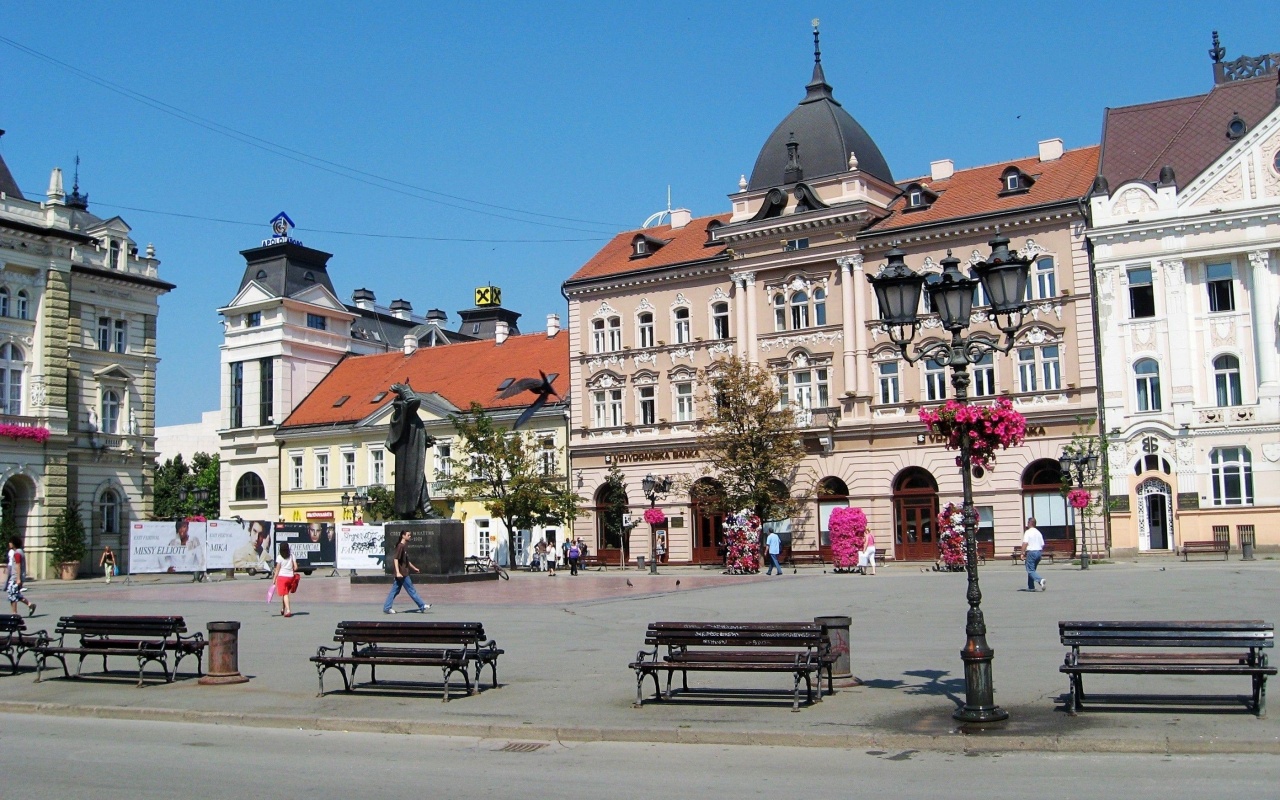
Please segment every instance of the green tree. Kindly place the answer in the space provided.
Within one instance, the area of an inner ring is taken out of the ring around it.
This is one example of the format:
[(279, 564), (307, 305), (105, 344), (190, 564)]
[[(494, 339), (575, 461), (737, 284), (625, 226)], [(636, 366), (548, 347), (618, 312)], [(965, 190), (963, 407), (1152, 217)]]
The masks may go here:
[(805, 453), (793, 406), (779, 407), (779, 393), (771, 373), (737, 356), (717, 361), (702, 377), (703, 399), (710, 412), (698, 437), (699, 456), (709, 465), (708, 473), (720, 487), (718, 491), (708, 492), (706, 483), (696, 483), (692, 488), (698, 499), (726, 511), (750, 508), (763, 520), (781, 519), (796, 514), (804, 498), (796, 496), (786, 487), (792, 486)]
[(622, 547), (625, 562), (627, 544), (623, 519), (629, 508), (629, 500), (623, 474), (615, 464), (610, 469), (597, 496), (599, 513), (601, 518), (606, 545), (610, 547)]
[(50, 558), (55, 568), (64, 563), (79, 562), (85, 557), (87, 550), (85, 539), (86, 531), (80, 513), (78, 501), (69, 501), (66, 507), (62, 509), (55, 521), (49, 543)]
[(510, 535), (520, 530), (532, 530), (535, 526), (569, 524), (579, 514), (579, 498), (567, 486), (562, 477), (543, 474), (529, 436), (499, 427), (480, 404), (473, 402), (467, 413), (451, 415), (450, 419), (462, 441), (465, 453), (455, 449), (453, 456), (446, 461), (448, 469), (438, 482), (445, 493), (460, 500), (480, 502), (494, 517), (501, 519)]
[[(220, 508), (220, 455), (197, 452), (188, 466), (180, 453), (156, 467), (155, 477), (153, 515), (158, 519), (171, 519), (189, 516), (203, 516), (216, 519)], [(208, 498), (198, 502), (193, 495), (195, 489), (208, 490)], [(181, 499), (184, 490), (188, 493), (185, 501)]]
[(395, 519), (394, 491), (384, 486), (375, 485), (368, 488), (368, 495), (369, 499), (365, 509), (365, 517), (371, 521), (382, 521)]

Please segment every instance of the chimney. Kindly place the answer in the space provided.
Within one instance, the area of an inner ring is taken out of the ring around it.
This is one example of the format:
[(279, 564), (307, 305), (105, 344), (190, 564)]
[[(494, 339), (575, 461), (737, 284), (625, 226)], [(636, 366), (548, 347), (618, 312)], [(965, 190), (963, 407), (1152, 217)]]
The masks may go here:
[(1039, 159), (1041, 162), (1054, 161), (1060, 159), (1064, 154), (1063, 140), (1059, 138), (1055, 138), (1038, 142)]
[(950, 178), (955, 174), (954, 161), (950, 158), (930, 162), (930, 172), (932, 180), (945, 180)]
[(558, 314), (552, 313), (547, 315), (547, 337), (550, 338), (557, 336), (560, 330), (560, 319)]
[(508, 337), (509, 333), (509, 326), (507, 322), (502, 320), (495, 321), (495, 334), (494, 336), (495, 344), (499, 345), (503, 344)]
[(354, 291), (352, 297), (354, 305), (363, 310), (373, 311), (376, 298), (374, 292), (365, 288), (361, 288)]
[(50, 203), (62, 205), (64, 203), (65, 197), (62, 172), (60, 168), (55, 167), (51, 172), (49, 184), (47, 192), (47, 198)]
[(398, 319), (407, 320), (411, 320), (412, 307), (408, 300), (397, 299), (392, 301), (389, 308), (392, 315)]
[(687, 209), (679, 208), (681, 209), (673, 209), (670, 213), (670, 223), (672, 230), (681, 229), (685, 227), (692, 221), (692, 213)]
[(429, 309), (425, 318), (429, 323), (434, 322), (440, 325), (444, 325), (447, 321), (447, 314), (443, 310), (437, 309)]
[(418, 348), (418, 342), (415, 336), (407, 333), (403, 338), (403, 351), (405, 355), (412, 355)]

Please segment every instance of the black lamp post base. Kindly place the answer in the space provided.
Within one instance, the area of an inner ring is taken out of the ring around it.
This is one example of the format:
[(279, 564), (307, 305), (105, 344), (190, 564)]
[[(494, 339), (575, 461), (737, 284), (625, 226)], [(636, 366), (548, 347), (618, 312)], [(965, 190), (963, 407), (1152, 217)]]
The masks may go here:
[(972, 708), (965, 706), (958, 709), (952, 715), (954, 719), (969, 724), (987, 724), (1008, 720), (1009, 714), (1000, 707), (995, 705), (988, 707), (980, 707)]
[(961, 655), (965, 671), (966, 696), (964, 705), (952, 714), (956, 720), (971, 724), (982, 724), (999, 722), (1008, 719), (1009, 713), (994, 703), (994, 691), (992, 677), (992, 664), (994, 652), (987, 644), (983, 634), (971, 635)]

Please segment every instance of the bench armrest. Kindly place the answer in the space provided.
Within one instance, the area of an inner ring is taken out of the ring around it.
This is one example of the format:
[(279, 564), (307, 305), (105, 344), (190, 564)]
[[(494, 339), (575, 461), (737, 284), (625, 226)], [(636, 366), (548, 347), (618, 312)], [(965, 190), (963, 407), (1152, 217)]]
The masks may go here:
[(318, 658), (323, 658), (326, 652), (334, 653), (341, 657), (345, 651), (345, 644), (340, 644), (336, 646), (320, 646), (317, 651), (316, 656)]
[(638, 664), (644, 663), (648, 660), (648, 663), (658, 663), (658, 656), (659, 646), (655, 645), (651, 651), (642, 649), (638, 651), (634, 661)]
[(208, 643), (204, 641), (204, 637), (202, 632), (197, 631), (191, 634), (176, 634), (176, 641), (180, 646), (185, 642), (189, 642), (199, 647), (206, 646)]

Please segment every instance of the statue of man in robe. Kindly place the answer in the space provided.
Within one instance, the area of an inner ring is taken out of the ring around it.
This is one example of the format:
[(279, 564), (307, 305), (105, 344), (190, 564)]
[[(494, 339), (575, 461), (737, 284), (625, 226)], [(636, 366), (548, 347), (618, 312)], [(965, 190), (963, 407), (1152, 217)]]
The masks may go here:
[(398, 519), (439, 518), (432, 510), (426, 476), (426, 461), (427, 449), (435, 444), (435, 438), (426, 433), (423, 422), (417, 413), (422, 400), (409, 385), (396, 383), (389, 390), (396, 395), (386, 445), (395, 458), (394, 507)]

